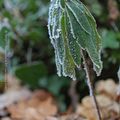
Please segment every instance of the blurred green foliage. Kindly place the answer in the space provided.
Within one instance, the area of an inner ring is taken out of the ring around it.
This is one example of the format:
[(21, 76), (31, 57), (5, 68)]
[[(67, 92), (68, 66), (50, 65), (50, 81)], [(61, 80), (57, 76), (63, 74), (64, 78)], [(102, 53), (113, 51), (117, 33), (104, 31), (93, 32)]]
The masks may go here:
[[(39, 83), (38, 85), (39, 82), (38, 82), (40, 78), (41, 76), (41, 78), (47, 76), (47, 71), (44, 64), (41, 62), (37, 62), (39, 63), (33, 63), (29, 65), (22, 65), (18, 68), (17, 69), (15, 72), (16, 76), (22, 80), (23, 80), (23, 82), (27, 84), (28, 83), (34, 88), (39, 87)], [(34, 82), (35, 81), (37, 82)]]
[[(20, 79), (21, 79), (24, 84), (28, 85), (31, 89), (39, 88), (43, 88), (51, 92), (58, 99), (61, 110), (65, 110), (66, 104), (65, 105), (66, 95), (68, 95), (68, 90), (70, 86), (71, 81), (67, 78), (59, 78), (56, 74), (56, 69), (54, 59), (54, 52), (48, 36), (47, 25), (48, 12), (49, 4), (50, 0), (0, 0), (0, 32), (4, 24), (9, 29), (10, 49), (11, 56), (10, 63), (10, 67), (9, 71), (14, 74)], [(112, 77), (116, 79), (117, 73), (117, 69), (120, 63), (120, 14), (117, 19), (112, 21), (109, 18), (108, 0), (81, 0), (86, 4), (88, 8), (94, 16), (97, 22), (98, 28), (100, 33), (102, 37), (103, 43), (102, 57), (104, 65), (104, 69), (102, 74), (100, 78)], [(77, 90), (80, 94), (80, 96), (84, 96), (89, 93), (86, 91), (86, 84), (84, 78), (84, 74), (82, 73), (78, 76), (78, 80)], [(117, 3), (117, 8), (120, 12), (120, 0), (115, 0)], [(2, 53), (0, 50), (0, 61)], [(0, 40), (0, 49), (2, 44)], [(67, 101), (69, 101), (68, 98), (67, 96)]]

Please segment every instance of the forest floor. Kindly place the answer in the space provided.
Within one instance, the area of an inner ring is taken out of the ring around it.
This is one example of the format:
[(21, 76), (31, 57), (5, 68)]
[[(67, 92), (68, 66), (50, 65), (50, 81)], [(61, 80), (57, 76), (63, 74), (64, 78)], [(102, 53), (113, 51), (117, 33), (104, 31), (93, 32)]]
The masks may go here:
[[(59, 110), (57, 104), (57, 102), (53, 96), (48, 92), (43, 90), (39, 90), (31, 91), (25, 87), (21, 87), (20, 83), (19, 82), (16, 78), (9, 76), (9, 81), (8, 83), (9, 89), (7, 89), (5, 93), (0, 95), (0, 120), (97, 120), (95, 109), (91, 96), (87, 96), (82, 99), (81, 103), (78, 104), (76, 110), (73, 114), (69, 109), (66, 113), (62, 113), (62, 114), (58, 112)], [(115, 83), (112, 79), (109, 79), (105, 81), (101, 80), (97, 83), (95, 87), (96, 95), (99, 106), (103, 120), (120, 120), (120, 103), (119, 105), (120, 99), (120, 95), (118, 94), (120, 86)]]

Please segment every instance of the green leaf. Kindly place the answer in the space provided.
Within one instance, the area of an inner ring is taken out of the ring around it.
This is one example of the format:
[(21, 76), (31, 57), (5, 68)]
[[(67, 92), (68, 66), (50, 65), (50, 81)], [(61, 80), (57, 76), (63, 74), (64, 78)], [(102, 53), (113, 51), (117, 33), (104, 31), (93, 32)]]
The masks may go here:
[(81, 63), (81, 59), (82, 57), (80, 53), (81, 49), (86, 50), (93, 63), (94, 69), (96, 71), (97, 75), (99, 75), (102, 69), (102, 64), (100, 56), (101, 44), (101, 39), (97, 31), (96, 27), (96, 23), (93, 17), (86, 7), (85, 7), (83, 3), (77, 0), (52, 0), (51, 3), (49, 11), (48, 27), (50, 39), (55, 51), (56, 64), (58, 73), (59, 76), (63, 75), (64, 76), (68, 76), (72, 78), (72, 79), (76, 79), (75, 70), (76, 66), (78, 69)]
[(15, 73), (15, 74), (19, 79), (23, 81), (23, 83), (27, 83), (28, 84), (33, 88), (39, 87), (38, 86), (39, 79), (45, 77), (47, 75), (47, 71), (45, 65), (41, 62), (35, 62), (37, 63), (33, 63), (29, 65), (25, 64), (26, 65), (21, 65), (21, 66), (16, 68)]
[(118, 49), (119, 47), (119, 41), (117, 41), (117, 36), (115, 32), (113, 31), (109, 31), (104, 29), (102, 32), (103, 42), (102, 40), (103, 48), (105, 48)]

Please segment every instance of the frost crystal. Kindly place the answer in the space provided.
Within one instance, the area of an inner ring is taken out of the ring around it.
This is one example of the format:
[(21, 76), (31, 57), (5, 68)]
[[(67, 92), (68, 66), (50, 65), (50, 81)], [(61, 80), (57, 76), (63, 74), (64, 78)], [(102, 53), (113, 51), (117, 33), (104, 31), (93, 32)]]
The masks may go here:
[(89, 11), (87, 9), (82, 2), (81, 2), (77, 0), (51, 0), (51, 2), (49, 10), (48, 29), (49, 34), (51, 41), (52, 44), (55, 50), (55, 59), (57, 68), (57, 72), (59, 76), (63, 75), (64, 76), (68, 76), (75, 80), (76, 78), (75, 72), (75, 68), (79, 68), (81, 61), (82, 55), (81, 57), (80, 51), (81, 49), (85, 50), (88, 54), (93, 64), (95, 72), (96, 70), (97, 75), (99, 75), (102, 69), (102, 64), (100, 56), (101, 44), (101, 39), (97, 31), (96, 27), (96, 23), (93, 17)]

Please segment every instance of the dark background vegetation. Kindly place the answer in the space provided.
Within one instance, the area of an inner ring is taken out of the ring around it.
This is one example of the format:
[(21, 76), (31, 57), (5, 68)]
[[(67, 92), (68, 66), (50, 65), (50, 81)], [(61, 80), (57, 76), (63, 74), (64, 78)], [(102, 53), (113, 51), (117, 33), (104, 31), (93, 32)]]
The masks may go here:
[[(15, 75), (27, 86), (32, 90), (42, 88), (47, 90), (51, 92), (55, 96), (58, 101), (58, 105), (63, 112), (70, 103), (70, 97), (69, 92), (71, 84), (71, 79), (62, 77), (61, 78), (56, 75), (56, 68), (54, 58), (54, 51), (49, 38), (47, 28), (47, 20), (48, 16), (49, 0), (0, 0), (0, 25), (4, 24), (9, 28), (10, 48), (9, 55), (10, 53), (9, 64), (9, 72)], [(102, 57), (104, 68), (100, 77), (95, 77), (94, 80), (98, 80), (102, 79), (113, 78), (116, 82), (118, 81), (117, 74), (118, 69), (120, 64), (120, 10), (120, 0), (82, 0), (91, 12), (95, 18), (97, 22), (99, 33), (101, 34), (103, 46), (102, 53)], [(85, 75), (83, 70), (77, 72), (78, 79), (76, 85), (76, 89), (79, 96), (81, 98), (90, 92), (88, 90), (85, 79)], [(1, 79), (3, 79), (3, 73), (1, 73)]]

